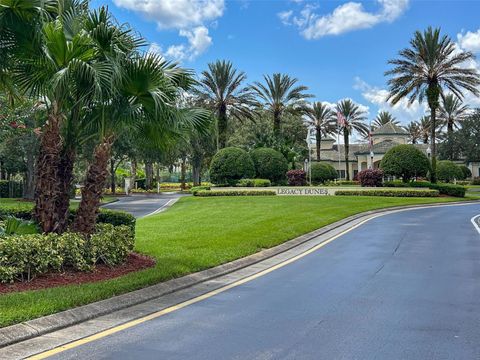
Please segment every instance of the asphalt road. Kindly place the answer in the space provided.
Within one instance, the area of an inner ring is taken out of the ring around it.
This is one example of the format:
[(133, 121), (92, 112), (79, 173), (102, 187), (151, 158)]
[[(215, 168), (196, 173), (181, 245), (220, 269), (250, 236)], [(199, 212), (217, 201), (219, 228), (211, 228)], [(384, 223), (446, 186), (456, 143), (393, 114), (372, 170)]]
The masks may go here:
[(103, 205), (102, 207), (108, 209), (116, 210), (120, 210), (128, 212), (132, 214), (137, 218), (145, 216), (154, 212), (165, 206), (168, 202), (186, 195), (171, 193), (173, 194), (149, 195), (132, 195), (125, 197), (119, 197), (118, 201)]
[(473, 216), (480, 213), (480, 205), (461, 206), (411, 210), (376, 218), (337, 239), (319, 250), (271, 273), (190, 306), (109, 336), (56, 355), (54, 359), (243, 359), (423, 359), (480, 359), (480, 236), (470, 221)]

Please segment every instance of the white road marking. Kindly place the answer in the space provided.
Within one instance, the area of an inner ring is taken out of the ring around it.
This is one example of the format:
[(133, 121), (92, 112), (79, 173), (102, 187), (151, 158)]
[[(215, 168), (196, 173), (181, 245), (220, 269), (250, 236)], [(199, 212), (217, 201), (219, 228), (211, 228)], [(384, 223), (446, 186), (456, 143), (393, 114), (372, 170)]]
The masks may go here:
[(480, 218), (480, 214), (478, 214), (471, 218), (471, 221), (477, 231), (480, 233), (480, 227), (476, 220), (479, 216)]
[(160, 207), (154, 211), (142, 217), (147, 217), (161, 212), (165, 210), (165, 208), (171, 204), (175, 203), (179, 198), (175, 198), (170, 200)]

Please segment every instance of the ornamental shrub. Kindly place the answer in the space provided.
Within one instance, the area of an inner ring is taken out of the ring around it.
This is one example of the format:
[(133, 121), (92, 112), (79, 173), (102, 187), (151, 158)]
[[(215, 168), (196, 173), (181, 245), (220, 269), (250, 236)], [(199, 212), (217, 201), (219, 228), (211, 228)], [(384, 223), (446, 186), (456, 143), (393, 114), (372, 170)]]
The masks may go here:
[(460, 165), (459, 167), (462, 173), (462, 178), (461, 176), (460, 180), (464, 180), (468, 179), (472, 177), (472, 173), (471, 171), (468, 167), (464, 165)]
[(471, 182), (471, 185), (480, 185), (480, 177), (474, 177)]
[(328, 181), (331, 181), (337, 178), (337, 172), (334, 167), (329, 164), (315, 162), (311, 164), (311, 173), (312, 183), (317, 184), (323, 184)]
[(383, 178), (383, 171), (380, 169), (367, 169), (360, 171), (358, 174), (358, 180), (359, 180), (362, 187), (380, 187), (382, 186)]
[(199, 191), (195, 193), (195, 196), (203, 197), (226, 196), (271, 196), (276, 195), (276, 191), (272, 190), (218, 190), (220, 191), (214, 190), (216, 191)]
[(426, 155), (421, 151), (412, 145), (397, 145), (388, 150), (384, 156), (380, 164), (380, 168), (383, 170), (385, 175), (395, 176), (403, 179), (403, 182), (408, 182), (414, 177), (422, 177), (426, 176), (430, 168), (430, 162)]
[(435, 184), (431, 184), (430, 188), (438, 190), (442, 195), (446, 195), (456, 197), (465, 197), (466, 190), (467, 189), (463, 186), (458, 185), (441, 183), (437, 183)]
[(249, 154), (245, 150), (238, 148), (230, 147), (219, 150), (214, 156), (211, 162), (210, 169), (210, 177), (213, 182), (218, 185), (227, 185), (234, 186), (239, 179), (246, 178), (252, 178), (255, 174), (254, 164)]
[(463, 178), (463, 173), (459, 166), (457, 166), (454, 162), (447, 160), (442, 160), (444, 161), (439, 161), (437, 164), (437, 176), (439, 180), (443, 181), (448, 183), (454, 181), (455, 179), (459, 179)]
[(306, 175), (305, 171), (301, 170), (291, 170), (287, 172), (288, 185), (291, 186), (305, 186), (306, 184)]
[(239, 187), (267, 187), (271, 186), (271, 181), (267, 179), (242, 179), (238, 181), (236, 185)]
[(285, 179), (285, 175), (288, 169), (288, 162), (284, 155), (278, 151), (270, 148), (257, 148), (250, 152), (251, 157), (253, 161), (255, 167), (256, 177), (263, 179), (267, 179), (274, 183)]
[(371, 190), (340, 190), (335, 192), (335, 195), (340, 196), (373, 196), (396, 197), (436, 197), (439, 195), (439, 191), (430, 189), (426, 190), (406, 189), (397, 190), (391, 189), (373, 189)]

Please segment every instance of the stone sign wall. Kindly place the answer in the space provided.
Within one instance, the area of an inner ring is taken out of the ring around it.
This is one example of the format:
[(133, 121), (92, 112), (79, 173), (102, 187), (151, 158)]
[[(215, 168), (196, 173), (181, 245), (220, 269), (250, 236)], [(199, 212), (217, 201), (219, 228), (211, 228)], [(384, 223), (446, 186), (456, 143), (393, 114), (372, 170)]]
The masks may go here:
[(335, 195), (333, 191), (329, 191), (332, 189), (322, 188), (299, 188), (285, 187), (281, 187), (276, 189), (277, 191), (277, 195), (295, 195), (299, 196), (303, 195), (318, 196)]

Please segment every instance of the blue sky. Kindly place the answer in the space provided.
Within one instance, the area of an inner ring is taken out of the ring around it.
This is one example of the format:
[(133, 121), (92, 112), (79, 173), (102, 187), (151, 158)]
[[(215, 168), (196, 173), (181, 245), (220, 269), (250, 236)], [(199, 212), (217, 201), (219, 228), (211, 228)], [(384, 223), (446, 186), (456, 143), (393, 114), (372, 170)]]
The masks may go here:
[[(384, 101), (386, 80), (382, 73), (388, 69), (387, 60), (395, 56), (398, 51), (407, 45), (414, 31), (418, 29), (422, 30), (429, 26), (439, 27), (456, 42), (460, 48), (471, 51), (480, 56), (480, 1), (424, 1), (416, 0), (333, 1), (273, 0), (93, 0), (92, 7), (107, 4), (120, 22), (128, 22), (152, 44), (151, 49), (198, 72), (206, 68), (206, 64), (220, 58), (231, 60), (236, 67), (246, 72), (250, 81), (261, 80), (263, 74), (277, 72), (287, 73), (298, 78), (301, 83), (309, 87), (316, 100), (333, 103), (343, 98), (349, 97), (367, 108), (372, 119), (381, 108), (391, 110), (403, 124), (418, 118), (424, 113), (424, 105), (414, 103), (410, 108), (404, 102), (392, 109)], [(468, 95), (465, 100), (473, 106), (480, 106), (480, 100)], [(480, 61), (469, 65), (480, 68)]]

